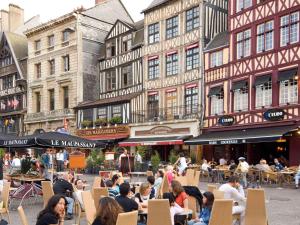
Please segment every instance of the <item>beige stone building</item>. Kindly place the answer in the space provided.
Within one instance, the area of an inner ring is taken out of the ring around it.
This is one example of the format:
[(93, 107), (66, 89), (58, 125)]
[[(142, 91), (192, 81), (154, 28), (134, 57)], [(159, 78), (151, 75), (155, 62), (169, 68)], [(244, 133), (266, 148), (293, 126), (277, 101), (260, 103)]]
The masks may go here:
[(99, 50), (108, 32), (116, 20), (119, 18), (125, 21), (131, 22), (132, 20), (120, 0), (107, 0), (105, 1), (96, 1), (96, 5), (89, 9), (80, 9), (65, 15), (29, 30), (25, 32), (29, 42), (28, 47), (28, 112), (25, 121), (27, 134), (31, 134), (38, 129), (42, 129), (46, 131), (56, 130), (61, 127), (65, 127), (72, 133), (76, 130), (76, 121), (73, 108), (81, 102), (91, 100), (95, 100), (99, 95), (97, 62), (99, 57)]

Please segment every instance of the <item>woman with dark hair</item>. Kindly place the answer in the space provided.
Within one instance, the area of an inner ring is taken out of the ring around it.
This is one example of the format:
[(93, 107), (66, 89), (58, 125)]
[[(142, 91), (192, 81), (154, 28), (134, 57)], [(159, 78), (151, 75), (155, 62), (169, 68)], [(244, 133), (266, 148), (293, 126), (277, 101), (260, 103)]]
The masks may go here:
[(211, 212), (214, 200), (214, 196), (213, 193), (209, 192), (205, 192), (203, 195), (203, 206), (202, 210), (199, 215), (199, 218), (197, 218), (188, 222), (188, 225), (208, 225), (209, 223)]
[(158, 170), (156, 174), (156, 177), (155, 182), (153, 186), (153, 187), (155, 191), (155, 196), (157, 195), (158, 191), (161, 186), (163, 180), (164, 174), (165, 173), (161, 170)]
[(117, 201), (112, 198), (108, 197), (103, 197), (99, 202), (99, 206), (97, 210), (96, 217), (92, 225), (116, 225), (117, 218), (119, 213), (123, 213), (123, 211), (121, 207), (118, 203)]
[(57, 195), (59, 194), (52, 196), (49, 200), (46, 206), (38, 215), (36, 225), (47, 225), (54, 224), (63, 225), (64, 223), (65, 212), (67, 201), (66, 201), (64, 196), (62, 195)]
[(178, 180), (173, 180), (171, 183), (171, 191), (173, 194), (175, 198), (175, 202), (181, 207), (187, 209), (188, 209), (188, 198), (186, 193), (180, 182), (176, 181)]
[(119, 194), (120, 192), (119, 183), (120, 181), (119, 176), (120, 175), (116, 174), (114, 175), (113, 175), (111, 180), (112, 180), (113, 183), (112, 188), (114, 190)]

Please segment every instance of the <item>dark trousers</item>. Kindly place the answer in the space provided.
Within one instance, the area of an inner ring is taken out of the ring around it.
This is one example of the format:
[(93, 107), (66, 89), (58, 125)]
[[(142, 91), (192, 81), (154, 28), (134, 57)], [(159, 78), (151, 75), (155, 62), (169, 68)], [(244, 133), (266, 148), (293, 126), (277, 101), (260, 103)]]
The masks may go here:
[(58, 160), (57, 161), (57, 172), (63, 171), (64, 169), (64, 161)]

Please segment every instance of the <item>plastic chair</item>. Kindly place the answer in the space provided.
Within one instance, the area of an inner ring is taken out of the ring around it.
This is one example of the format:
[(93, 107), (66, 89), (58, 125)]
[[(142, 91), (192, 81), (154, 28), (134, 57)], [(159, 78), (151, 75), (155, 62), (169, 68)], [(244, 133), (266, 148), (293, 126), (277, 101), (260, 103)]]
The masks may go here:
[(8, 182), (4, 182), (2, 191), (2, 195), (3, 207), (0, 209), (1, 219), (3, 214), (7, 214), (9, 224), (10, 223), (11, 223), (10, 219), (9, 210), (9, 197), (10, 187), (10, 183)]
[(218, 199), (214, 201), (210, 218), (209, 225), (232, 225), (232, 213), (233, 201), (231, 200), (222, 200)]
[(164, 193), (168, 193), (169, 191), (169, 187), (168, 180), (166, 175), (164, 175), (160, 188), (160, 196), (159, 196), (161, 199)]
[(267, 220), (267, 216), (265, 202), (265, 193), (263, 189), (248, 189), (247, 199), (246, 201), (245, 220), (245, 225), (266, 225), (268, 224)]
[(208, 191), (213, 193), (214, 190), (218, 188), (217, 187), (216, 185), (209, 184), (207, 185), (208, 189), (207, 188)]
[(100, 199), (103, 197), (108, 197), (109, 195), (108, 188), (104, 188), (100, 187), (98, 188), (94, 188), (93, 191), (94, 195), (93, 193), (95, 208), (98, 209)]
[(133, 212), (123, 213), (118, 214), (118, 216), (117, 220), (116, 225), (137, 225), (138, 217), (138, 211), (131, 211)]
[(193, 219), (195, 219), (197, 215), (198, 211), (197, 213), (197, 200), (196, 198), (192, 196), (188, 196), (188, 208), (193, 211), (192, 218)]
[(96, 214), (96, 210), (94, 202), (94, 200), (90, 191), (85, 191), (80, 194), (82, 194), (83, 204), (85, 209), (86, 219), (88, 223), (88, 224), (92, 224), (95, 218)]
[(148, 205), (148, 210), (147, 225), (172, 225), (169, 201), (166, 199), (158, 199), (154, 200), (149, 200)]
[(18, 212), (21, 219), (22, 225), (29, 225), (28, 220), (26, 216), (22, 206), (19, 206), (18, 208)]
[(217, 199), (224, 199), (224, 191), (220, 191), (220, 190), (215, 189), (213, 190), (214, 198)]
[(42, 191), (43, 195), (44, 207), (44, 209), (47, 204), (50, 198), (54, 195), (53, 186), (51, 182), (52, 181), (43, 181), (41, 182), (42, 186)]

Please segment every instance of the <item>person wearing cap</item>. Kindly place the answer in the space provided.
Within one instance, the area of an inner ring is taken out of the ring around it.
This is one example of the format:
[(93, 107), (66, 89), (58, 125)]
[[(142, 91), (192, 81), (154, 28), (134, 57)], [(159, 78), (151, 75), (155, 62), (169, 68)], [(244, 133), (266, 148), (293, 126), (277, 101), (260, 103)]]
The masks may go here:
[(238, 160), (239, 160), (239, 164), (238, 168), (240, 169), (242, 177), (243, 182), (245, 189), (247, 186), (247, 174), (249, 170), (249, 164), (246, 162), (244, 157), (239, 157)]

